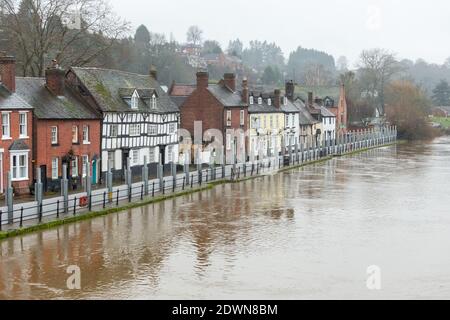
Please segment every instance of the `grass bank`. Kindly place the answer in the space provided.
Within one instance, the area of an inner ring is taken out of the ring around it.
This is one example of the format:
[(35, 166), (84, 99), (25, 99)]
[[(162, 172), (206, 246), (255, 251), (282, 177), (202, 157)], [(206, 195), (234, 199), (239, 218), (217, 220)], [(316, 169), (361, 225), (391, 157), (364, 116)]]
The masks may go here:
[[(41, 231), (55, 228), (63, 225), (70, 224), (95, 218), (136, 208), (168, 200), (175, 198), (192, 194), (207, 190), (210, 190), (219, 185), (231, 183), (238, 183), (263, 177), (265, 175), (261, 174), (255, 176), (247, 177), (236, 180), (230, 180), (226, 179), (208, 183), (204, 186), (157, 197), (127, 204), (123, 206), (96, 211), (71, 217), (68, 217), (61, 219), (28, 227), (12, 230), (0, 231), (0, 241), (5, 239), (28, 234), (39, 231)], [(289, 171), (311, 165), (326, 162), (336, 156), (329, 156), (321, 159), (280, 169), (277, 173)], [(391, 146), (396, 144), (405, 143), (407, 141), (400, 140), (391, 144), (361, 149), (341, 155), (343, 156), (356, 154), (383, 147)]]

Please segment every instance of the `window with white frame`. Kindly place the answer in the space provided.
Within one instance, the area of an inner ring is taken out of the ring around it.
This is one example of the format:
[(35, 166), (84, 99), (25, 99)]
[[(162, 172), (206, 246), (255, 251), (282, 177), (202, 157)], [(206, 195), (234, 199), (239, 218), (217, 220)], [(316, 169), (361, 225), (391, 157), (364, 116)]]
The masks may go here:
[(114, 151), (110, 151), (109, 153), (108, 151), (108, 166), (112, 167), (111, 168), (111, 170), (114, 170), (115, 168), (115, 153)]
[(139, 96), (136, 90), (133, 94), (133, 95), (131, 99), (131, 108), (134, 109), (138, 109), (139, 101)]
[(245, 112), (246, 111), (242, 110), (240, 112), (240, 125), (243, 126), (245, 125)]
[(27, 113), (19, 113), (19, 132), (20, 138), (24, 138), (28, 136), (27, 127)]
[(151, 107), (152, 109), (156, 109), (157, 99), (156, 101), (156, 96), (154, 93), (151, 100)]
[(10, 113), (2, 113), (2, 137), (5, 139), (10, 138)]
[(110, 125), (110, 137), (117, 137), (118, 135), (118, 125), (116, 124), (112, 124), (114, 125)]
[(227, 150), (231, 150), (231, 134), (227, 134), (227, 138), (226, 145)]
[(77, 125), (73, 125), (72, 128), (72, 142), (73, 144), (77, 144), (79, 141), (78, 131), (78, 127)]
[(72, 173), (72, 177), (78, 177), (79, 173), (78, 168), (78, 157), (74, 157), (71, 161)]
[(254, 98), (255, 97), (251, 96), (249, 98), (249, 104), (252, 105), (254, 104)]
[(176, 124), (174, 123), (170, 123), (169, 126), (169, 134), (171, 134), (175, 133), (176, 129)]
[(82, 158), (82, 176), (85, 177), (86, 177), (87, 173), (87, 169), (86, 167), (89, 163), (89, 156), (87, 155), (83, 155)]
[(84, 125), (83, 128), (83, 144), (89, 144), (90, 139), (89, 136), (89, 127), (88, 125)]
[(53, 157), (55, 158), (52, 158), (52, 169), (51, 167), (52, 173), (52, 178), (53, 180), (57, 180), (59, 175), (59, 159), (57, 157)]
[(139, 165), (139, 159), (140, 153), (138, 149), (134, 149), (136, 150), (132, 150), (131, 155), (131, 165), (135, 166), (138, 165)]
[(11, 157), (11, 163), (12, 181), (15, 181), (28, 180), (28, 155), (27, 151), (22, 153), (12, 154)]
[(267, 100), (267, 103), (270, 107), (272, 104), (272, 100), (270, 98)]
[(227, 110), (227, 126), (231, 126), (232, 124), (232, 114), (231, 110)]
[(130, 136), (139, 136), (141, 132), (140, 131), (140, 124), (131, 124), (130, 127)]
[(56, 126), (52, 126), (51, 129), (51, 144), (54, 145), (58, 144), (58, 127)]
[(152, 135), (156, 135), (158, 131), (158, 129), (157, 125), (150, 125), (149, 128), (149, 134)]
[(149, 163), (153, 163), (157, 162), (155, 158), (155, 148), (150, 148), (149, 151)]
[(262, 97), (259, 97), (258, 100), (258, 105), (261, 105), (262, 103)]
[(174, 161), (173, 149), (174, 149), (172, 145), (168, 146), (168, 161), (169, 163)]

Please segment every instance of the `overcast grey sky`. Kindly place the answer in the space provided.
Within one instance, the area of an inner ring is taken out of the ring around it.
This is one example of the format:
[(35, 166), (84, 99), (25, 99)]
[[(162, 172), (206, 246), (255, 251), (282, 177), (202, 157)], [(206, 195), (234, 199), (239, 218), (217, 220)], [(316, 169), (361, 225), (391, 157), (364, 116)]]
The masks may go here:
[(450, 56), (450, 0), (323, 0), (284, 0), (280, 1), (266, 0), (229, 0), (225, 1), (211, 0), (110, 0), (116, 12), (132, 23), (133, 29), (143, 23), (153, 32), (165, 33), (168, 38), (171, 31), (178, 42), (185, 42), (186, 31), (190, 25), (198, 25), (204, 32), (204, 38), (218, 40), (225, 49), (230, 39), (239, 38), (246, 44), (252, 39), (274, 41), (281, 47), (286, 57), (298, 46), (323, 50), (333, 55), (336, 59), (341, 55), (347, 56), (352, 62), (356, 62), (361, 51), (366, 48), (382, 47), (397, 53), (400, 58), (416, 59), (423, 58), (429, 61), (441, 64)]

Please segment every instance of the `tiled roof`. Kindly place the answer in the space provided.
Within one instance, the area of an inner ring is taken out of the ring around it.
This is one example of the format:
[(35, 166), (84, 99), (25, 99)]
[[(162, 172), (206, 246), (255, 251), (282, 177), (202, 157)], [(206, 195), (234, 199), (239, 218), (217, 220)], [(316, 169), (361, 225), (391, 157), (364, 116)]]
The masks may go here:
[(299, 110), (299, 121), (300, 125), (313, 125), (319, 123), (317, 120), (315, 120), (305, 105), (302, 101), (298, 99), (294, 103), (297, 107)]
[(101, 117), (98, 113), (87, 106), (68, 89), (64, 89), (64, 96), (58, 97), (51, 93), (46, 87), (44, 78), (24, 78), (16, 77), (16, 94), (30, 105), (34, 107), (34, 113), (37, 118), (44, 119), (100, 119)]
[(15, 140), (11, 145), (9, 149), (9, 151), (21, 151), (30, 150), (30, 147), (26, 144), (24, 140), (17, 139), (19, 140)]
[(242, 100), (242, 98), (239, 92), (235, 91), (234, 92), (225, 86), (220, 84), (210, 84), (207, 89), (223, 106), (228, 107), (247, 107), (247, 103), (246, 105)]
[(155, 109), (151, 109), (144, 103), (139, 103), (139, 111), (143, 112), (170, 113), (179, 112), (178, 106), (174, 103), (156, 80), (149, 75), (142, 75), (110, 69), (90, 68), (85, 68), (73, 67), (72, 70), (92, 95), (99, 107), (104, 112), (124, 112), (131, 111), (130, 107), (124, 100), (120, 93), (126, 88), (131, 89), (150, 90), (154, 89), (157, 94), (158, 98)]
[(337, 116), (325, 107), (324, 106), (320, 106), (315, 108), (319, 108), (321, 112), (322, 117), (335, 117)]
[(5, 88), (0, 84), (0, 109), (32, 109), (34, 108), (27, 103), (27, 102), (20, 98), (20, 96), (16, 93), (11, 93)]

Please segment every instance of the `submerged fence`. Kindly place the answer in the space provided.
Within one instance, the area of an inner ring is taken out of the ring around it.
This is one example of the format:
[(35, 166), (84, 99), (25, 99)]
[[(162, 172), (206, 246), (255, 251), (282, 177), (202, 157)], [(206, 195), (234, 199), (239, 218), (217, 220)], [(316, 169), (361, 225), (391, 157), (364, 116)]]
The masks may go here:
[(12, 193), (7, 201), (7, 206), (0, 208), (0, 230), (22, 228), (25, 224), (29, 225), (40, 224), (44, 219), (48, 221), (87, 213), (96, 210), (118, 207), (130, 202), (147, 200), (159, 196), (200, 187), (207, 183), (226, 179), (237, 180), (249, 177), (275, 172), (282, 168), (299, 165), (331, 156), (342, 155), (350, 152), (368, 148), (381, 146), (395, 142), (397, 138), (396, 128), (390, 127), (378, 131), (372, 130), (357, 131), (339, 135), (336, 139), (313, 143), (296, 145), (286, 148), (281, 155), (258, 160), (253, 162), (239, 163), (233, 165), (211, 166), (205, 169), (199, 166), (196, 171), (190, 171), (186, 164), (184, 173), (177, 174), (176, 170), (172, 170), (172, 175), (164, 177), (161, 168), (158, 169), (158, 179), (148, 180), (148, 166), (144, 167), (142, 174), (142, 182), (131, 183), (131, 171), (128, 163), (127, 185), (113, 187), (111, 177), (106, 177), (108, 187), (93, 191), (90, 186), (90, 180), (89, 173), (85, 180), (85, 192), (69, 195), (67, 179), (63, 176), (61, 196), (43, 200), (39, 179), (36, 185), (36, 201), (18, 204), (14, 204)]

